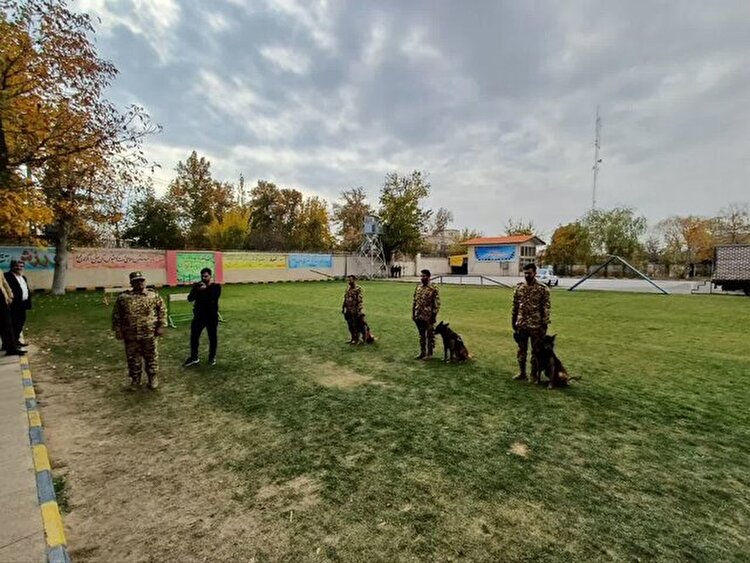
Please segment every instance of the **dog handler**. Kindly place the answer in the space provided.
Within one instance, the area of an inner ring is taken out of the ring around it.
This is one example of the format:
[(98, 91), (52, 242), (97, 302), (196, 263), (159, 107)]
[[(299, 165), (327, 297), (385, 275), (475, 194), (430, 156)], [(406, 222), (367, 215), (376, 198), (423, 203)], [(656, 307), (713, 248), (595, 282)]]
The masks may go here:
[(421, 271), (420, 283), (415, 289), (412, 307), (412, 318), (416, 325), (419, 333), (420, 343), (420, 355), (415, 359), (428, 360), (432, 358), (435, 343), (434, 326), (440, 307), (439, 289), (435, 285), (430, 283), (431, 274), (429, 270), (425, 269)]
[(532, 351), (531, 366), (531, 382), (539, 383), (541, 379), (539, 361), (540, 353), (550, 320), (550, 293), (548, 288), (536, 280), (536, 265), (531, 263), (525, 265), (523, 269), (525, 281), (518, 284), (514, 292), (512, 314), (512, 326), (518, 347), (517, 358), (520, 372), (513, 379), (518, 380), (527, 380), (526, 363), (529, 339), (531, 342)]

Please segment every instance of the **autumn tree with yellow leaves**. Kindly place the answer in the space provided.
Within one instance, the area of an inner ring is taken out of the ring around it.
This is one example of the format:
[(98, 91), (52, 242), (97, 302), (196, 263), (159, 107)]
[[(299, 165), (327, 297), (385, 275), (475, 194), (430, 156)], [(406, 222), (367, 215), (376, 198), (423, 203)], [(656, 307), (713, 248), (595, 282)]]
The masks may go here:
[(0, 236), (17, 240), (46, 236), (57, 247), (53, 293), (62, 293), (71, 234), (81, 222), (116, 221), (120, 212), (117, 204), (125, 190), (141, 186), (146, 161), (140, 147), (143, 137), (158, 130), (141, 108), (133, 106), (121, 111), (102, 95), (118, 73), (113, 64), (98, 57), (91, 37), (94, 32), (89, 16), (70, 11), (65, 0), (0, 0)]

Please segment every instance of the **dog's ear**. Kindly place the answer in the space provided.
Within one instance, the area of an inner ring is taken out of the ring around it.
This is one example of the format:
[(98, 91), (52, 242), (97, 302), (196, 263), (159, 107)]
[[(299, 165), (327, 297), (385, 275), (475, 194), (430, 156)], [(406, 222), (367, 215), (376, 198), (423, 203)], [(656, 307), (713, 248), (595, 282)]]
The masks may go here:
[(551, 335), (550, 337), (550, 341), (554, 343), (556, 336), (557, 335)]
[[(449, 323), (445, 323), (445, 325), (443, 326), (448, 327), (449, 325)], [(441, 322), (442, 324), (442, 321)]]

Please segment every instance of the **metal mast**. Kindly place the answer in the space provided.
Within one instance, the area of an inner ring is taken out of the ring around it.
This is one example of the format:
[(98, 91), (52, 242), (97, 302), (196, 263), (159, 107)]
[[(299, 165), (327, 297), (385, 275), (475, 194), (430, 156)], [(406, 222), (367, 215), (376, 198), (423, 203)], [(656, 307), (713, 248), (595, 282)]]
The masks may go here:
[(601, 119), (599, 113), (599, 105), (597, 105), (595, 127), (595, 141), (594, 146), (595, 148), (593, 170), (593, 179), (592, 202), (592, 209), (596, 209), (596, 193), (597, 179), (599, 168), (599, 164), (603, 161), (599, 157), (600, 145), (600, 141)]

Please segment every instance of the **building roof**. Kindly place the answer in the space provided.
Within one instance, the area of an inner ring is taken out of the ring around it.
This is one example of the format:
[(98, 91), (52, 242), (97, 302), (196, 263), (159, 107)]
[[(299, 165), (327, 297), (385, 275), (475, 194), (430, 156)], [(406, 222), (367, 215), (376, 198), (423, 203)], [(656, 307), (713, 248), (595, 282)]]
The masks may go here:
[(485, 237), (475, 238), (463, 241), (463, 245), (471, 246), (505, 244), (520, 244), (530, 242), (538, 246), (545, 245), (546, 243), (534, 235), (516, 235), (512, 236), (492, 237)]

